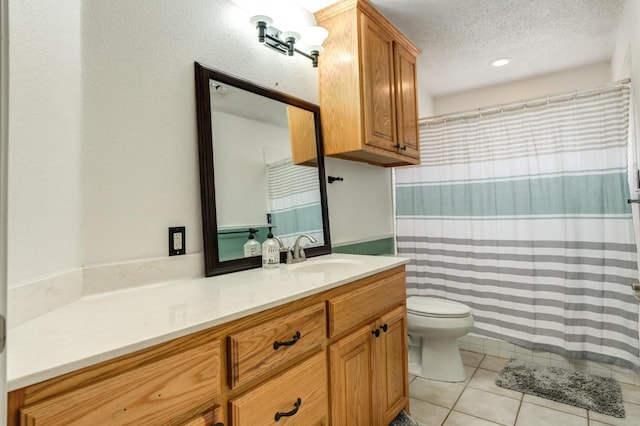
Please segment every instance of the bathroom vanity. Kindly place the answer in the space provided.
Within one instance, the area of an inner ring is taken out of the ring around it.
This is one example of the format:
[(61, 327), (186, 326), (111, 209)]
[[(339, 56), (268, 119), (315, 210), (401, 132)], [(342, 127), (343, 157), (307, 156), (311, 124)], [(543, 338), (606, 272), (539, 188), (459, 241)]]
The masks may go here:
[(221, 276), (158, 284), (84, 298), (9, 330), (9, 425), (132, 424), (161, 425), (247, 425), (278, 424), (387, 425), (408, 403), (407, 347), (405, 271), (403, 258), (331, 254), (294, 265), (283, 265), (275, 270), (254, 269)]

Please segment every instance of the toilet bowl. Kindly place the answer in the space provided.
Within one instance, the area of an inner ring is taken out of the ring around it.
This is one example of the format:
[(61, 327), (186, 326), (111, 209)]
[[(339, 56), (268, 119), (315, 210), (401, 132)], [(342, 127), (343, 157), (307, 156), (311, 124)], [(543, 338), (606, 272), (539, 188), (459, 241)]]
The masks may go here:
[(409, 296), (407, 300), (407, 321), (410, 338), (409, 369), (410, 374), (430, 379), (451, 382), (466, 381), (466, 375), (457, 344), (456, 339), (467, 334), (472, 329), (474, 321), (470, 308), (461, 303), (440, 298), (417, 296)]

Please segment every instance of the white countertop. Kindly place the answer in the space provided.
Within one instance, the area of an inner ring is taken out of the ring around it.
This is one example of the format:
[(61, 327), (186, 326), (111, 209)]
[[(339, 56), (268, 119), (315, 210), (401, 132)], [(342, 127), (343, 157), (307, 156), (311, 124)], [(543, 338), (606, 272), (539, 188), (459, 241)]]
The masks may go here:
[(385, 270), (408, 263), (408, 259), (399, 257), (333, 254), (310, 259), (300, 264), (284, 265), (276, 269), (255, 269), (207, 278), (188, 279), (166, 282), (84, 297), (8, 330), (7, 359), (8, 390), (12, 391), (38, 382), (205, 329), (336, 287)]

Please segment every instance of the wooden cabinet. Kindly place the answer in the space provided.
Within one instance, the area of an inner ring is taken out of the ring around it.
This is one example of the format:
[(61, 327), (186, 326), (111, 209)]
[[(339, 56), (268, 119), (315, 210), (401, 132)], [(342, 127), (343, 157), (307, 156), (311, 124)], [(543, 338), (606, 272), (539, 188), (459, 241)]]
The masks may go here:
[(326, 357), (324, 351), (277, 376), (239, 397), (232, 399), (229, 404), (230, 408), (231, 426), (293, 425), (324, 425), (328, 424), (327, 415), (327, 390)]
[(373, 341), (371, 331), (371, 326), (367, 325), (330, 346), (330, 377), (332, 425), (366, 426), (375, 425), (372, 419), (374, 409), (373, 402), (372, 347)]
[(229, 369), (229, 385), (232, 389), (271, 372), (275, 368), (313, 350), (320, 350), (324, 342), (326, 317), (323, 303), (317, 303), (310, 307), (265, 322), (232, 334), (228, 337)]
[(315, 13), (317, 24), (328, 29), (329, 34), (319, 61), (319, 82), (324, 146), (326, 155), (388, 167), (420, 163), (418, 137), (416, 59), (420, 51), (383, 16), (364, 0), (344, 0)]
[(117, 358), (109, 360), (11, 392), (8, 399), (8, 426), (102, 425), (199, 426), (311, 425), (386, 426), (408, 403), (407, 348), (405, 271), (403, 265), (340, 286)]
[(20, 408), (20, 424), (25, 426), (86, 425), (110, 425), (114, 426), (143, 424), (152, 425), (171, 424), (190, 412), (201, 413), (215, 405), (219, 407), (221, 403), (220, 390), (220, 342), (213, 342), (119, 373), (113, 372), (114, 376), (86, 386), (79, 385), (67, 392), (61, 392), (54, 397)]
[(286, 107), (293, 164), (313, 167), (317, 167), (318, 163), (317, 153), (315, 119), (313, 112), (291, 105), (287, 105)]
[[(397, 274), (386, 279), (328, 301), (328, 305), (337, 307), (330, 310), (329, 323), (335, 323), (333, 330), (349, 330), (353, 324), (366, 323), (330, 346), (330, 384), (332, 425), (388, 425), (408, 402), (407, 337), (406, 310), (403, 297), (398, 298), (398, 294), (404, 294), (404, 274)], [(346, 323), (341, 307), (356, 300), (360, 302), (360, 306), (351, 311), (350, 323)], [(395, 307), (384, 312), (385, 306), (395, 303)]]
[[(407, 403), (408, 395), (407, 339), (408, 333), (406, 321), (406, 311), (404, 306), (400, 306), (382, 316), (379, 321), (374, 324), (374, 342), (373, 353), (374, 376), (373, 380), (374, 386), (374, 399), (377, 403), (378, 424), (388, 425)], [(378, 337), (375, 330), (380, 330)]]

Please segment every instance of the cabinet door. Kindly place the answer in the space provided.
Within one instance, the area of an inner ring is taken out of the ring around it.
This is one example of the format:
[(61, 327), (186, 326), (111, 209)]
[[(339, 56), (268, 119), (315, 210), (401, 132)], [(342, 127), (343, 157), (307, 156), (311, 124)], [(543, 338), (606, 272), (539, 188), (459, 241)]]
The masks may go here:
[(374, 383), (375, 401), (381, 417), (375, 424), (389, 424), (401, 409), (406, 405), (408, 396), (408, 385), (407, 330), (405, 308), (401, 306), (382, 316), (377, 324), (381, 334), (374, 344), (374, 363), (375, 379)]
[(361, 34), (362, 44), (361, 48), (363, 104), (365, 132), (365, 144), (395, 152), (397, 142), (394, 67), (393, 38), (387, 31), (365, 15), (361, 15)]
[(330, 376), (331, 398), (331, 413), (333, 426), (370, 426), (375, 424), (372, 415), (373, 411), (372, 394), (372, 361), (371, 357), (372, 342), (371, 325), (367, 325), (335, 343), (330, 348)]
[(417, 85), (416, 68), (416, 57), (399, 44), (395, 44), (394, 56), (395, 54), (396, 96), (397, 119), (398, 125), (398, 137), (400, 148), (400, 152), (409, 157), (420, 159), (419, 148), (419, 138), (417, 116), (417, 100), (416, 89)]

